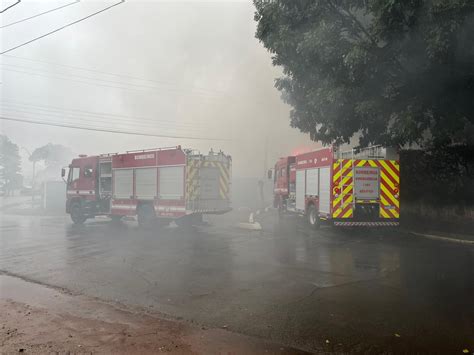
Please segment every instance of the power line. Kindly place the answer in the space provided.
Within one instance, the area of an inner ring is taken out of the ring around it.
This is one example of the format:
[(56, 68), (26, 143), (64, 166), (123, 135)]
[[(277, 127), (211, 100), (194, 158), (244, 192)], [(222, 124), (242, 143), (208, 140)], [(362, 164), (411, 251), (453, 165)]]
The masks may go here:
[(90, 18), (108, 10), (125, 2), (125, 0), (120, 0), (120, 1), (102, 9), (91, 14), (78, 20), (74, 21), (54, 30), (37, 37), (30, 40), (14, 47), (8, 49), (4, 51), (0, 52), (0, 55), (2, 55), (31, 43), (41, 39), (45, 37), (60, 31), (66, 28)]
[[(102, 74), (107, 75), (127, 78), (135, 80), (144, 81), (155, 83), (162, 85), (176, 85), (174, 82), (149, 79), (134, 76), (125, 74), (121, 74), (103, 71), (95, 69), (86, 68), (78, 66), (75, 66), (58, 63), (35, 59), (21, 57), (17, 56), (9, 55), (5, 55), (5, 57), (40, 63), (68, 68)], [(225, 92), (218, 90), (214, 90), (205, 88), (197, 87), (193, 87), (199, 91), (217, 94), (226, 94)]]
[[(145, 88), (141, 89), (128, 86), (130, 83), (125, 83), (109, 81), (101, 79), (97, 79), (86, 77), (81, 78), (87, 79), (83, 80), (74, 79), (66, 77), (54, 76), (36, 72), (29, 72), (20, 70), (12, 69), (1, 69), (5, 72), (11, 72), (42, 77), (46, 78), (78, 83), (92, 86), (101, 87), (111, 88), (115, 89), (145, 93), (150, 93), (150, 90)], [(216, 100), (225, 99), (229, 99), (226, 97), (221, 97), (205, 95), (197, 93), (189, 93), (166, 89), (165, 88), (161, 89), (156, 87), (148, 87), (153, 89), (163, 95), (178, 96), (184, 96), (195, 97), (206, 100), (216, 102)], [(107, 84), (108, 82), (113, 83), (117, 83), (118, 85), (111, 85)], [(86, 80), (90, 80), (102, 81), (103, 83), (99, 82), (87, 81)], [(64, 75), (66, 74), (58, 73), (58, 75)], [(125, 86), (117, 86), (119, 85), (123, 85)]]
[(51, 106), (41, 105), (16, 101), (8, 100), (2, 99), (4, 100), (0, 100), (0, 104), (4, 104), (8, 105), (19, 106), (32, 107), (39, 110), (52, 111), (59, 111), (68, 113), (71, 112), (77, 112), (86, 115), (96, 117), (101, 117), (106, 118), (107, 116), (111, 118), (126, 119), (142, 121), (149, 121), (154, 123), (158, 123), (162, 122), (167, 123), (176, 123), (176, 120), (156, 120), (151, 117), (141, 116), (132, 116), (120, 114), (104, 112), (93, 111), (77, 109), (68, 108), (64, 108), (56, 106)]
[[(203, 93), (190, 93), (175, 91), (171, 91), (168, 89), (161, 88), (154, 86), (129, 83), (89, 77), (65, 73), (47, 71), (39, 69), (45, 73), (37, 72), (27, 72), (15, 69), (4, 69), (2, 70), (24, 74), (39, 76), (56, 79), (77, 82), (90, 85), (94, 85), (115, 88), (126, 90), (130, 90), (142, 92), (146, 92), (146, 89), (155, 90), (166, 90), (165, 92), (170, 94), (183, 95), (197, 96), (208, 99), (219, 98), (215, 96), (210, 96)], [(19, 65), (0, 63), (1, 66), (4, 66), (18, 68), (25, 70), (36, 70), (33, 68), (26, 67)], [(119, 86), (105, 85), (101, 83), (91, 82), (87, 82), (82, 80), (70, 79), (70, 77), (107, 83), (116, 84), (125, 86)], [(61, 75), (66, 76), (66, 78), (55, 76), (51, 76), (46, 74)], [(138, 88), (145, 88), (142, 90), (130, 87), (130, 86), (134, 86)]]
[(4, 116), (0, 116), (0, 120), (4, 120), (18, 122), (33, 124), (50, 126), (82, 130), (102, 132), (120, 134), (133, 135), (153, 137), (162, 138), (185, 139), (193, 140), (214, 141), (230, 141), (230, 139), (224, 138), (203, 137), (189, 136), (169, 135), (151, 134), (153, 133), (135, 132), (127, 131), (96, 128), (86, 127), (82, 126), (65, 124), (49, 122), (41, 122), (33, 120), (9, 117)]
[(18, 0), (13, 4), (0, 11), (0, 13), (3, 13), (9, 9), (17, 5), (22, 1), (20, 0)]
[(80, 0), (75, 0), (75, 1), (58, 7), (42, 12), (37, 14), (20, 20), (1, 26), (0, 27), (1, 28), (5, 28), (22, 22), (41, 16), (58, 10), (72, 5), (76, 4), (80, 2)]
[(77, 124), (77, 123), (97, 126), (97, 123), (100, 128), (107, 127), (122, 126), (125, 130), (129, 127), (138, 128), (142, 128), (145, 130), (155, 129), (171, 131), (176, 131), (183, 132), (181, 131), (196, 133), (204, 133), (206, 127), (189, 126), (177, 124), (173, 125), (167, 125), (160, 122), (142, 122), (132, 121), (128, 122), (120, 120), (121, 121), (116, 121), (104, 119), (90, 118), (80, 116), (49, 111), (48, 113), (34, 111), (28, 109), (6, 108), (1, 107), (6, 111), (30, 115), (35, 115), (36, 118), (42, 118), (39, 116), (47, 116), (57, 118), (62, 122), (69, 120), (67, 123)]

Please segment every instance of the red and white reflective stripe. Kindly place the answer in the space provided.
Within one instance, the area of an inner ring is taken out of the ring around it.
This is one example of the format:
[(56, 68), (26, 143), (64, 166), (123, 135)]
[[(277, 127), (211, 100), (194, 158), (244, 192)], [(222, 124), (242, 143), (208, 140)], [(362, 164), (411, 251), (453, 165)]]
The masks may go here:
[(334, 226), (399, 226), (399, 222), (334, 222)]
[(68, 190), (67, 193), (69, 195), (95, 195), (95, 191), (93, 190)]
[(167, 206), (160, 205), (155, 207), (155, 209), (159, 211), (180, 211), (184, 212), (186, 210), (185, 206)]

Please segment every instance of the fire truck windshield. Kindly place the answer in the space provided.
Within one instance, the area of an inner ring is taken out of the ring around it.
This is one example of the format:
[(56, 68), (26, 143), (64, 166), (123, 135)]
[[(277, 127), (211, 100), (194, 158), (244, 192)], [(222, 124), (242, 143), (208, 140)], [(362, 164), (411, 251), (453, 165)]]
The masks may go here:
[(69, 170), (68, 180), (68, 184), (69, 184), (74, 181), (78, 179), (79, 179), (80, 175), (80, 168), (78, 167), (71, 167)]

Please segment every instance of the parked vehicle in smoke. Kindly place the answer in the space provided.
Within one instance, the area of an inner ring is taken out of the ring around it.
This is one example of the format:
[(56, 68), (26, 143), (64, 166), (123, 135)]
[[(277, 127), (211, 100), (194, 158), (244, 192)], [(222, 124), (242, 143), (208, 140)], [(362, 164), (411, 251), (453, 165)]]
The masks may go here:
[[(81, 155), (70, 163), (67, 181), (67, 195), (66, 210), (75, 224), (83, 224), (86, 219), (101, 215), (109, 216), (113, 219), (119, 219), (125, 216), (136, 216), (140, 225), (149, 227), (155, 222), (169, 222), (175, 219), (177, 223), (200, 220), (203, 214), (220, 214), (230, 211), (231, 157), (221, 152), (204, 155), (192, 150), (182, 149), (177, 147), (130, 151), (123, 154), (105, 154), (94, 156)], [(65, 168), (61, 173), (65, 177)]]
[(337, 226), (399, 226), (400, 209), (399, 161), (391, 159), (386, 159), (385, 150), (380, 147), (373, 147), (361, 151), (357, 154), (352, 151), (348, 153), (339, 152), (330, 147), (294, 156), (282, 157), (277, 161), (273, 170), (274, 174), (269, 172), (269, 177), (274, 176), (274, 206), (282, 213), (288, 212), (304, 215), (311, 226), (318, 228), (322, 221)]

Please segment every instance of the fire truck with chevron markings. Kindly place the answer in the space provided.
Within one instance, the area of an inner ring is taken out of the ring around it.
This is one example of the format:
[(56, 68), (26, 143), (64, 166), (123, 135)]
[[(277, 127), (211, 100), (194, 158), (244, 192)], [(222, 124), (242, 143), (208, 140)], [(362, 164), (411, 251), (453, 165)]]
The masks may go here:
[[(127, 216), (136, 216), (140, 225), (148, 227), (160, 222), (168, 223), (174, 219), (178, 225), (201, 220), (203, 214), (220, 214), (230, 211), (231, 157), (221, 152), (216, 153), (211, 150), (208, 155), (204, 155), (192, 150), (182, 149), (177, 147), (129, 151), (123, 154), (106, 154), (94, 156), (82, 155), (71, 161), (67, 178), (67, 195), (66, 210), (75, 224), (83, 224), (87, 219), (100, 215), (105, 215), (117, 220)], [(62, 169), (62, 177), (66, 177), (66, 170)]]
[(274, 169), (269, 173), (269, 177), (274, 174), (274, 206), (282, 213), (297, 213), (305, 216), (312, 227), (319, 227), (321, 223), (327, 223), (336, 226), (398, 226), (400, 213), (400, 169), (398, 160), (392, 159), (387, 159), (386, 149), (378, 146), (364, 149), (358, 151), (340, 152), (332, 148), (326, 148), (302, 154), (280, 158), (276, 163)]

